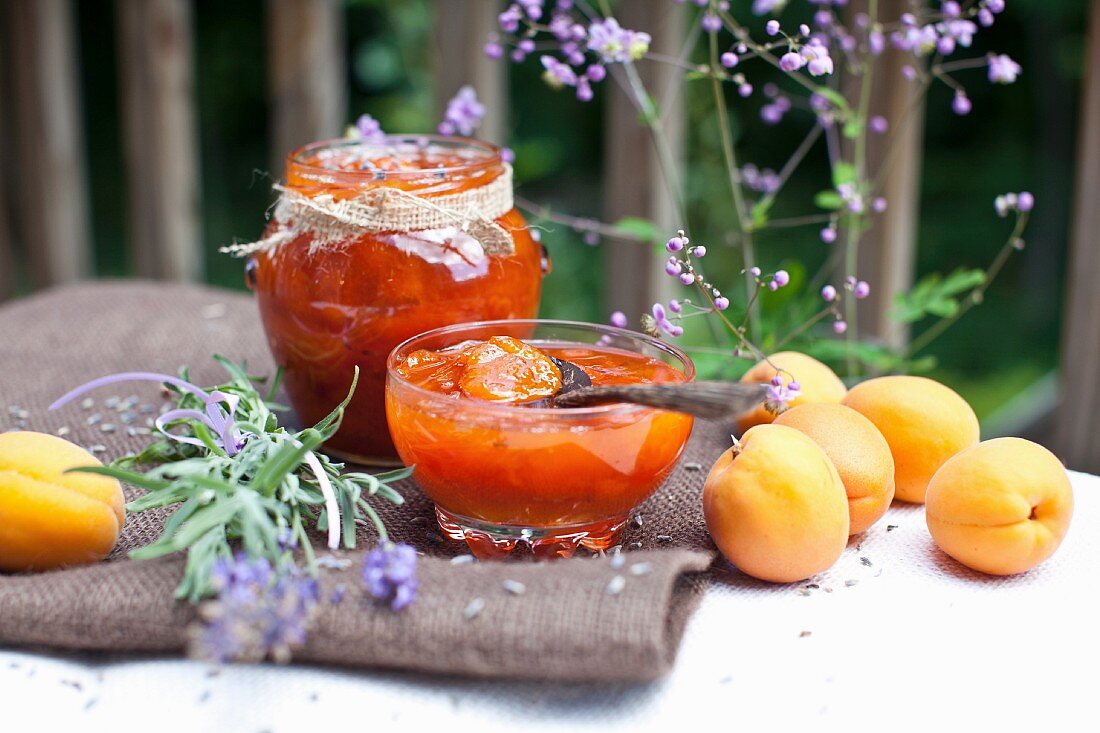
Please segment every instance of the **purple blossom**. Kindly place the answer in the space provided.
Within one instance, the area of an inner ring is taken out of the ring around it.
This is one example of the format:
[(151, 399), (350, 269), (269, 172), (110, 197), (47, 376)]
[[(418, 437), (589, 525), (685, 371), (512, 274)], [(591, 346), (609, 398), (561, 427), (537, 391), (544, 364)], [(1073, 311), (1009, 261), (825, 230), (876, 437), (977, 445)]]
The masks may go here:
[(588, 26), (587, 48), (597, 53), (605, 63), (623, 63), (640, 59), (648, 52), (651, 39), (650, 34), (623, 29), (615, 18), (594, 21)]
[(794, 72), (801, 68), (805, 62), (802, 55), (794, 51), (789, 51), (780, 58), (779, 64), (781, 69), (788, 72)]
[(598, 64), (590, 64), (586, 70), (586, 76), (591, 81), (597, 83), (606, 78), (606, 67)]
[(576, 86), (578, 78), (573, 68), (553, 57), (548, 55), (544, 55), (539, 58), (545, 70), (543, 76), (547, 84), (553, 88), (560, 89), (565, 86)]
[(711, 33), (716, 33), (721, 30), (722, 26), (721, 20), (717, 15), (710, 13), (705, 13), (701, 20), (701, 26), (704, 32)]
[(988, 9), (994, 14), (998, 14), (1004, 11), (1005, 7), (1005, 3), (1004, 0), (985, 0), (984, 5)]
[(1034, 196), (1029, 192), (1025, 191), (1018, 194), (1017, 203), (1017, 209), (1021, 212), (1028, 212), (1034, 207)]
[(751, 276), (755, 278), (759, 278), (762, 272), (760, 268), (756, 266), (752, 266), (748, 271)]
[(785, 270), (780, 269), (775, 272), (772, 277), (771, 283), (775, 284), (779, 289), (790, 283), (790, 274)]
[(968, 115), (972, 108), (972, 105), (968, 97), (961, 91), (957, 91), (952, 102), (952, 110), (958, 115), (963, 116)]
[(399, 611), (407, 607), (414, 599), (418, 587), (417, 572), (417, 554), (415, 548), (408, 544), (383, 541), (365, 556), (362, 572), (362, 578), (370, 594), (377, 599), (390, 600), (393, 611)]
[(682, 313), (682, 304), (677, 300), (673, 299), (668, 302), (668, 310), (674, 313)]
[(438, 126), (439, 133), (443, 135), (454, 135), (458, 133), (464, 136), (471, 136), (480, 124), (485, 115), (485, 107), (478, 100), (474, 89), (470, 86), (463, 86), (448, 103), (443, 121)]
[(735, 53), (728, 51), (721, 54), (720, 61), (721, 65), (726, 68), (733, 68), (737, 66), (739, 59)]
[(518, 5), (514, 4), (498, 15), (498, 22), (500, 29), (507, 33), (515, 33), (519, 28), (520, 21), (522, 20), (522, 12)]
[(881, 197), (876, 197), (872, 202), (872, 210), (877, 213), (883, 213), (887, 208), (887, 202), (885, 198)]
[(628, 324), (628, 317), (621, 311), (614, 311), (610, 317), (610, 324), (618, 328), (626, 328)]
[(822, 42), (815, 38), (809, 43), (803, 46), (800, 52), (801, 57), (806, 63), (806, 67), (811, 76), (820, 76), (832, 74), (834, 69), (833, 62), (829, 54), (828, 49)]
[(872, 55), (879, 56), (885, 49), (885, 38), (883, 33), (878, 30), (871, 30), (868, 35), (868, 47)]
[(258, 662), (268, 658), (278, 662), (289, 661), (292, 650), (303, 644), (319, 602), (319, 589), (316, 580), (303, 576), (295, 566), (289, 564), (273, 569), (267, 558), (252, 558), (241, 552), (233, 558), (220, 558), (213, 568), (210, 581), (216, 597), (200, 606), (200, 614), (205, 624), (192, 635), (192, 649), (196, 656), (213, 662), (246, 661)]
[(753, 87), (750, 83), (744, 82), (738, 85), (738, 94), (743, 98), (747, 98), (753, 93)]
[(942, 11), (945, 16), (949, 18), (958, 18), (961, 14), (961, 9), (958, 3), (954, 0), (945, 0), (941, 6)]
[(833, 329), (836, 334), (844, 334), (847, 330), (848, 327), (846, 322), (843, 320), (836, 320), (833, 324)]
[(776, 192), (780, 185), (780, 177), (775, 171), (769, 168), (758, 169), (756, 165), (750, 163), (742, 167), (740, 172), (742, 181), (746, 187), (752, 190), (767, 194)]
[(835, 242), (837, 235), (836, 229), (831, 226), (820, 229), (819, 235), (822, 241), (827, 244)]
[(780, 375), (776, 374), (767, 386), (765, 404), (766, 409), (774, 413), (783, 412), (790, 402), (801, 395), (800, 385), (796, 380), (785, 383)]
[(858, 299), (865, 299), (870, 293), (870, 285), (865, 281), (860, 280), (853, 286), (853, 294)]
[(774, 36), (778, 34), (780, 30), (780, 25), (779, 21), (775, 19), (772, 19), (767, 21), (765, 25), (765, 32), (770, 36)]
[(498, 60), (502, 58), (504, 54), (504, 49), (502, 45), (495, 41), (490, 41), (485, 44), (484, 49), (483, 49), (485, 56), (493, 60)]
[(991, 54), (988, 58), (988, 78), (991, 83), (1010, 84), (1016, 81), (1017, 77), (1021, 72), (1021, 66), (1006, 54), (997, 55)]
[(690, 272), (683, 272), (679, 277), (680, 282), (685, 285), (692, 285), (695, 281), (695, 275)]
[(669, 239), (666, 243), (666, 250), (669, 252), (678, 252), (682, 250), (687, 242), (687, 240), (682, 233)]
[(363, 114), (357, 120), (355, 126), (359, 139), (365, 142), (373, 144), (384, 144), (386, 141), (386, 136), (381, 127), (380, 123), (368, 114)]
[(978, 12), (977, 18), (980, 25), (984, 27), (989, 27), (993, 25), (995, 21), (993, 13), (988, 8), (981, 8)]
[(837, 296), (837, 292), (835, 287), (831, 285), (825, 285), (821, 291), (821, 297), (827, 302), (831, 302), (835, 300)]
[(719, 296), (714, 299), (714, 306), (716, 310), (720, 311), (724, 311), (728, 309), (730, 304), (729, 299), (723, 296)]
[(683, 271), (681, 264), (673, 258), (672, 258), (666, 263), (665, 270), (666, 274), (672, 277), (679, 277)]
[(888, 122), (884, 116), (877, 115), (870, 118), (868, 126), (871, 131), (877, 134), (883, 134), (887, 132), (888, 128)]
[(759, 16), (765, 15), (781, 9), (786, 5), (787, 0), (754, 0), (752, 8), (752, 14)]

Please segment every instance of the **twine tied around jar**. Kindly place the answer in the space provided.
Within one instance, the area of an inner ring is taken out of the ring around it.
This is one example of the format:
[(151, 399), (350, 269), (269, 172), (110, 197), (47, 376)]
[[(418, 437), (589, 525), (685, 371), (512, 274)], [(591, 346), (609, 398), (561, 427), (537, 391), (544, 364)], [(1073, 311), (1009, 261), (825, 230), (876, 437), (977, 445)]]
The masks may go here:
[(311, 235), (310, 250), (347, 242), (366, 232), (394, 232), (403, 233), (457, 227), (480, 242), (487, 256), (514, 254), (514, 241), (510, 232), (495, 221), (514, 208), (511, 165), (504, 165), (502, 174), (487, 184), (456, 193), (425, 197), (399, 188), (383, 186), (369, 189), (349, 199), (335, 200), (331, 194), (308, 196), (279, 184), (272, 187), (281, 193), (273, 212), (274, 226), (271, 233), (257, 241), (235, 244), (219, 249), (223, 253), (241, 258), (283, 244), (303, 235)]

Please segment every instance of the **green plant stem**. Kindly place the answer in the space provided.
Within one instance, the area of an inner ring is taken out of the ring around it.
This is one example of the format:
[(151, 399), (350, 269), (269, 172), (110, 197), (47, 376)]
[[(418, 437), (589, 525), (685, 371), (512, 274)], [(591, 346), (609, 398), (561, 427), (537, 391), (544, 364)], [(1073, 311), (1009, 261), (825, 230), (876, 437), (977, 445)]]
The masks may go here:
[(671, 146), (661, 125), (659, 111), (655, 108), (652, 99), (632, 62), (625, 62), (622, 66), (629, 85), (631, 95), (642, 114), (643, 120), (652, 137), (662, 172), (678, 217), (686, 225), (687, 218), (686, 205), (683, 199), (683, 188), (676, 170), (675, 157), (672, 152)]
[(1016, 243), (1026, 224), (1029, 215), (1023, 213), (1018, 216), (1012, 232), (988, 269), (982, 283), (973, 289), (952, 316), (938, 321), (911, 342), (905, 354), (905, 358), (909, 359), (926, 347), (967, 313), (971, 308), (982, 302), (986, 291), (1001, 271), (1014, 250)]
[[(718, 77), (720, 67), (716, 33), (709, 33), (709, 39), (711, 74), (711, 83), (718, 119), (721, 143), (727, 170), (728, 179), (738, 220), (741, 237), (739, 242), (745, 274), (746, 293), (750, 292), (755, 281), (748, 271), (755, 263), (755, 259), (752, 228), (740, 182), (740, 176), (730, 131), (724, 91)], [(751, 340), (755, 341), (760, 331), (760, 319), (758, 309), (750, 302), (747, 312)]]
[[(864, 59), (860, 84), (858, 108), (858, 118), (861, 122), (860, 131), (855, 141), (854, 164), (857, 180), (861, 182), (866, 180), (866, 153), (867, 131), (866, 121), (873, 79), (874, 58), (869, 56)], [(845, 298), (845, 318), (848, 328), (846, 334), (846, 363), (848, 376), (854, 378), (859, 376), (858, 360), (856, 358), (855, 347), (858, 336), (858, 316), (855, 298)], [(857, 268), (862, 214), (849, 217), (845, 249), (845, 277), (855, 277)], [(869, 24), (872, 28), (877, 21), (877, 0), (870, 0), (868, 7)]]

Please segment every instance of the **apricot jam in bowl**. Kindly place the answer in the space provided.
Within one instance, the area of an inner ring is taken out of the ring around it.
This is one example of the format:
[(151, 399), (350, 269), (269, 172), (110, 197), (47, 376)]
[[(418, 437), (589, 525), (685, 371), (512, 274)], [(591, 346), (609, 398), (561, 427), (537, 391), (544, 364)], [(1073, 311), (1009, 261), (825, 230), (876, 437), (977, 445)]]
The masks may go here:
[(405, 341), (392, 351), (387, 362), (386, 411), (391, 437), (403, 462), (415, 467), (413, 476), (434, 505), (443, 535), (467, 543), (472, 553), (481, 558), (505, 555), (524, 543), (540, 558), (572, 555), (578, 546), (600, 551), (618, 543), (632, 510), (648, 498), (673, 469), (691, 432), (693, 420), (689, 415), (630, 404), (609, 404), (578, 408), (553, 408), (547, 398), (560, 388), (561, 373), (549, 356), (580, 366), (596, 386), (692, 381), (696, 369), (681, 350), (647, 335), (602, 325), (544, 320), (498, 320), (438, 328)]

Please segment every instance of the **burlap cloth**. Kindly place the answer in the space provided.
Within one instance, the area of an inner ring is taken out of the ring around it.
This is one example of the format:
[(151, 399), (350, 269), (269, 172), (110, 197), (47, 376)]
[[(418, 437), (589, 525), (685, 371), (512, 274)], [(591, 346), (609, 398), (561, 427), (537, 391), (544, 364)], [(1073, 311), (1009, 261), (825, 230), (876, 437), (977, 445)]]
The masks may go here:
[[(616, 570), (608, 557), (583, 557), (540, 564), (528, 559), (453, 565), (448, 559), (466, 548), (439, 536), (430, 503), (409, 480), (399, 487), (408, 502), (399, 508), (378, 502), (391, 536), (422, 549), (419, 597), (410, 608), (396, 614), (367, 596), (358, 577), (363, 550), (342, 554), (353, 561), (345, 570), (323, 570), (323, 584), (347, 583), (348, 596), (340, 605), (324, 607), (307, 644), (294, 655), (300, 661), (494, 677), (629, 681), (654, 679), (671, 669), (687, 620), (700, 598), (713, 548), (705, 530), (699, 499), (705, 468), (728, 444), (728, 433), (717, 426), (700, 424), (678, 468), (658, 493), (639, 510), (641, 523), (632, 522), (624, 540), (625, 566)], [(216, 352), (238, 361), (246, 358), (254, 375), (274, 371), (254, 305), (247, 295), (189, 285), (132, 282), (71, 285), (0, 307), (0, 431), (19, 428), (49, 432), (69, 427), (68, 439), (96, 450), (104, 461), (137, 449), (150, 438), (130, 435), (106, 398), (136, 395), (144, 403), (160, 403), (159, 389), (153, 384), (116, 385), (97, 393), (91, 409), (74, 404), (52, 414), (45, 409), (56, 397), (88, 379), (123, 370), (174, 372), (183, 364), (190, 365), (197, 384), (215, 384), (225, 376), (209, 357)], [(0, 644), (58, 649), (181, 653), (195, 609), (172, 598), (183, 567), (180, 557), (138, 562), (125, 554), (157, 537), (164, 514), (129, 514), (115, 552), (102, 564), (31, 575), (0, 575)], [(608, 582), (617, 574), (627, 579), (620, 594), (607, 593)], [(628, 570), (638, 562), (650, 562), (653, 572), (636, 576)], [(520, 581), (527, 588), (521, 595), (506, 591), (504, 580)], [(470, 618), (467, 609), (477, 597), (484, 601), (482, 612)], [(361, 547), (370, 548), (375, 539), (364, 534)]]

